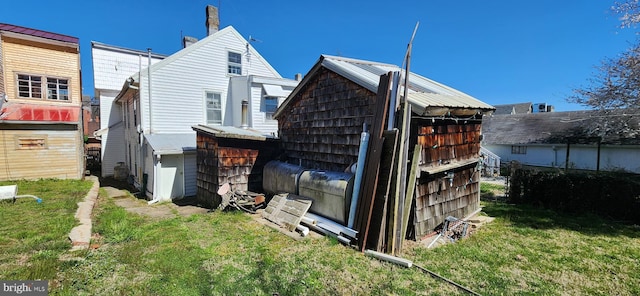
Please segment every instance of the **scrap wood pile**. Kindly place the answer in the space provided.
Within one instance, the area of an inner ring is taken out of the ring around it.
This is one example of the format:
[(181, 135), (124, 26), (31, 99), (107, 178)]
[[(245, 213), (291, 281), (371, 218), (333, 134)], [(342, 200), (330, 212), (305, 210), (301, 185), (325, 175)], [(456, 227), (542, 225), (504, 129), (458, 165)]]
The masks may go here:
[(298, 231), (302, 236), (306, 236), (310, 230), (336, 238), (341, 242), (348, 245), (356, 238), (356, 232), (336, 222), (318, 215), (308, 212), (313, 201), (309, 198), (287, 193), (274, 195), (262, 213), (264, 218), (290, 231)]

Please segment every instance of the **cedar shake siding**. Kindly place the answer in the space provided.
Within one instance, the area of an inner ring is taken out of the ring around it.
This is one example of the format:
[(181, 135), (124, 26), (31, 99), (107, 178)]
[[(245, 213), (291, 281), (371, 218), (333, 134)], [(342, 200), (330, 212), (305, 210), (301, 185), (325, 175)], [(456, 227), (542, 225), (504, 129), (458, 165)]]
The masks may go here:
[(343, 171), (357, 161), (357, 157), (363, 124), (372, 125), (373, 108), (375, 104), (376, 94), (323, 67), (314, 78), (298, 92), (291, 105), (287, 106), (279, 120), (279, 133), (283, 148), (287, 151), (287, 155), (289, 162), (306, 167), (331, 171)]

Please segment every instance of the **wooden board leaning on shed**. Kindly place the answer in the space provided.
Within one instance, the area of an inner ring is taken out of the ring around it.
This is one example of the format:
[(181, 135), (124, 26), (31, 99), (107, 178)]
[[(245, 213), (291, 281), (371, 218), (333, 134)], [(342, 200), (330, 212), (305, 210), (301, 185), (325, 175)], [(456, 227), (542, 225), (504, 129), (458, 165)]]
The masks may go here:
[(279, 194), (274, 196), (267, 206), (262, 215), (266, 219), (291, 231), (295, 230), (297, 225), (299, 225), (302, 218), (307, 212), (311, 206), (312, 200), (297, 195), (285, 193), (287, 194)]
[(364, 174), (361, 195), (358, 201), (354, 226), (358, 232), (359, 250), (364, 251), (368, 237), (368, 235), (377, 187), (381, 153), (383, 141), (383, 133), (385, 126), (389, 106), (390, 94), (389, 88), (392, 76), (391, 72), (385, 75), (381, 75), (375, 105), (374, 118), (369, 145), (367, 151), (367, 157), (364, 169)]

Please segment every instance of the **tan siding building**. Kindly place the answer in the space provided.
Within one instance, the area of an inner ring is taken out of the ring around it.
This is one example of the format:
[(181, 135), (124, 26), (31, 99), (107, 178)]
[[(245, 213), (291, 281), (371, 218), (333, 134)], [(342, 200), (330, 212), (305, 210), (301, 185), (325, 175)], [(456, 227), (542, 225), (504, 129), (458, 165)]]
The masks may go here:
[(0, 98), (3, 102), (0, 114), (0, 180), (51, 178), (82, 178), (84, 170), (84, 155), (81, 118), (81, 89), (79, 44), (77, 38), (39, 30), (0, 23)]

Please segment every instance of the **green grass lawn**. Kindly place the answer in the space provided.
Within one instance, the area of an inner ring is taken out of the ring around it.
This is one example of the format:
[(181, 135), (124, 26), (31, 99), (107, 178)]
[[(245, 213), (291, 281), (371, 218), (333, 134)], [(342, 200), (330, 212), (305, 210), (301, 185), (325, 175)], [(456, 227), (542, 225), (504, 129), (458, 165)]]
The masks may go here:
[(15, 201), (7, 200), (0, 200), (0, 279), (4, 280), (45, 279), (54, 279), (58, 270), (62, 264), (57, 258), (68, 251), (71, 245), (68, 236), (71, 229), (78, 223), (74, 217), (77, 207), (77, 202), (81, 201), (92, 186), (93, 182), (72, 180), (58, 180), (49, 179), (37, 181), (24, 181), (0, 182), (0, 186), (18, 184), (18, 195), (34, 195), (42, 198), (42, 203), (37, 203), (33, 198), (22, 198)]
[[(219, 212), (160, 220), (148, 218), (129, 213), (102, 197), (96, 209), (94, 231), (100, 234), (98, 249), (76, 253), (76, 260), (55, 261), (70, 247), (65, 234), (51, 235), (48, 229), (26, 221), (19, 227), (0, 227), (0, 247), (10, 251), (0, 256), (0, 279), (50, 279), (51, 295), (274, 295), (388, 295), (464, 295), (462, 291), (415, 268), (408, 269), (373, 259), (327, 238), (296, 241), (237, 212)], [(474, 232), (470, 238), (436, 248), (408, 247), (404, 257), (484, 295), (640, 295), (640, 227), (627, 226), (591, 216), (571, 216), (535, 208), (486, 201), (483, 211), (497, 220)], [(5, 222), (8, 213), (22, 211), (18, 216), (31, 216), (38, 204), (25, 201), (18, 204), (0, 203), (0, 215)], [(52, 228), (61, 217), (52, 214), (39, 216), (42, 224)], [(68, 201), (69, 210), (57, 210), (73, 218), (75, 206)], [(50, 262), (34, 270), (34, 262)]]

